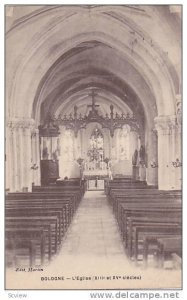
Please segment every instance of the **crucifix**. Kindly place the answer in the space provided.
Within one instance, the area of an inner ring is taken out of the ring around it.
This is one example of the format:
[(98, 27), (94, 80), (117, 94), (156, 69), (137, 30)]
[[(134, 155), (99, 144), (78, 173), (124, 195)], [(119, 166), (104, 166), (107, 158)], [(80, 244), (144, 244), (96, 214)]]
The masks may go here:
[(95, 102), (95, 96), (96, 94), (94, 90), (93, 91), (92, 89), (91, 94), (88, 95), (92, 97), (92, 104), (91, 105), (87, 105), (87, 107), (91, 107), (93, 109), (90, 111), (96, 112), (97, 110), (95, 109), (101, 105), (96, 105)]

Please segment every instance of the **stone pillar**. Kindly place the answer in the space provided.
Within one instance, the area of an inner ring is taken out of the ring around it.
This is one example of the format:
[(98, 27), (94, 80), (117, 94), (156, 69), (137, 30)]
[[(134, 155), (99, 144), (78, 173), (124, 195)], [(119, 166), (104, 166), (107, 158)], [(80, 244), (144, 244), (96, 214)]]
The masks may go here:
[(87, 159), (88, 143), (89, 138), (87, 132), (86, 128), (82, 128), (84, 129), (81, 129), (81, 156), (83, 159)]
[[(83, 131), (84, 130), (80, 129), (80, 157), (83, 158)], [(84, 159), (85, 159), (85, 158), (84, 157)]]
[(32, 182), (36, 185), (40, 185), (40, 155), (39, 138), (39, 131), (38, 129), (34, 129), (32, 132), (31, 136), (31, 140), (32, 150), (31, 156), (32, 178)]
[(172, 164), (173, 158), (175, 154), (175, 135), (176, 117), (174, 116), (161, 116), (156, 118), (155, 119), (155, 125), (158, 135), (158, 186), (160, 190), (171, 190), (176, 188), (176, 185), (174, 173), (174, 168)]
[(22, 189), (24, 185), (24, 175), (23, 168), (25, 161), (24, 163), (23, 157), (24, 153), (23, 140), (23, 129), (20, 125), (18, 128), (18, 136), (19, 150), (19, 154), (20, 154), (18, 159), (19, 165), (18, 164), (19, 168), (19, 180), (20, 184), (19, 186), (19, 190), (23, 190)]
[(182, 148), (181, 150), (182, 144), (182, 131), (181, 124), (178, 123), (176, 129), (176, 134), (175, 138), (176, 150), (175, 162), (178, 159), (179, 162), (178, 167), (175, 167), (175, 172), (176, 176), (175, 177), (176, 189), (179, 189), (179, 191), (182, 187)]
[(142, 181), (146, 181), (146, 166), (144, 165), (140, 165), (139, 168), (139, 180)]
[(36, 185), (41, 185), (41, 178), (40, 163), (40, 145), (39, 130), (37, 129), (35, 129), (35, 148), (36, 164), (38, 168), (37, 167), (36, 174)]
[(157, 151), (158, 147), (157, 138), (157, 131), (155, 130), (149, 130), (146, 135), (147, 145), (146, 149), (147, 159), (147, 164), (146, 181), (148, 185), (152, 185), (157, 186), (158, 184), (158, 155)]
[(25, 183), (24, 188), (31, 192), (32, 188), (32, 172), (31, 165), (32, 167), (31, 156), (31, 127), (30, 129), (29, 126), (24, 129), (24, 140), (25, 158), (24, 170), (25, 178)]
[(111, 158), (114, 162), (117, 158), (117, 153), (116, 149), (117, 151), (116, 147), (117, 139), (116, 133), (117, 135), (117, 129), (114, 133), (114, 135), (112, 138), (110, 135), (110, 147), (111, 145), (110, 154)]
[[(129, 140), (130, 146), (129, 144), (130, 148), (129, 150), (130, 156), (130, 158), (131, 162), (135, 151), (136, 150), (138, 150), (138, 133), (135, 131), (131, 129), (130, 133), (129, 134)], [(133, 166), (133, 163), (132, 166), (132, 178), (135, 180), (139, 180), (139, 166)]]
[(110, 152), (111, 146), (111, 139), (110, 134), (108, 129), (103, 129), (104, 137), (104, 153), (105, 157), (109, 158), (111, 156)]
[[(18, 157), (20, 149), (19, 150), (17, 142), (18, 136), (18, 125), (14, 123), (13, 126), (12, 136), (13, 142), (12, 140), (13, 160), (13, 188), (16, 192), (20, 190), (19, 187), (19, 179), (18, 166), (19, 164)], [(20, 159), (20, 156), (19, 157)]]
[(25, 188), (31, 191), (31, 183), (32, 185), (31, 174), (31, 131), (33, 127), (34, 123), (34, 119), (21, 119), (15, 118), (7, 122), (6, 151), (7, 156), (6, 159), (7, 164), (6, 175), (7, 180), (6, 187), (11, 191), (21, 191)]
[(182, 187), (182, 99), (180, 94), (178, 95), (176, 95), (176, 111), (177, 123), (175, 133), (176, 131), (175, 141), (176, 149), (175, 147), (176, 160), (177, 158), (179, 162), (179, 166), (175, 168), (176, 170), (176, 175), (175, 179), (176, 183), (176, 189), (181, 189)]
[(138, 133), (135, 131), (131, 129), (130, 134), (129, 132), (130, 142), (130, 150), (131, 160), (132, 158), (132, 157), (134, 153), (134, 152), (137, 148), (138, 151)]
[(33, 132), (31, 134), (31, 165), (32, 171), (31, 169), (32, 177), (32, 183), (35, 184), (35, 163), (36, 165), (35, 160), (36, 160), (35, 149), (35, 132), (33, 129)]
[(6, 137), (5, 142), (6, 140), (5, 149), (5, 162), (6, 180), (5, 187), (8, 191), (12, 191), (13, 189), (13, 176), (12, 172), (13, 168), (13, 164), (12, 141), (13, 143), (12, 134), (12, 128), (11, 123), (12, 122), (8, 121), (6, 127)]
[(173, 163), (176, 159), (176, 117), (172, 122), (171, 121), (169, 125), (170, 127), (170, 166), (171, 164), (170, 173), (170, 183), (171, 189), (176, 189), (176, 175), (177, 171), (175, 167), (174, 168)]

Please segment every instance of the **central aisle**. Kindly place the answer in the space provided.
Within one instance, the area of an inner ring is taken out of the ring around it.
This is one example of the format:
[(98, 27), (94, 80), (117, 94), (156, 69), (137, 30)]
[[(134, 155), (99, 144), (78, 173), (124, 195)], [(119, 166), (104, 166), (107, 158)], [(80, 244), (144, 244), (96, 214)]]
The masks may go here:
[(118, 228), (111, 209), (108, 204), (105, 194), (101, 191), (87, 191), (81, 203), (75, 216), (65, 239), (62, 246), (61, 253), (66, 255), (70, 254), (79, 255), (92, 255), (101, 257), (102, 256), (106, 257), (115, 256), (125, 259), (123, 247), (122, 243), (120, 239)]

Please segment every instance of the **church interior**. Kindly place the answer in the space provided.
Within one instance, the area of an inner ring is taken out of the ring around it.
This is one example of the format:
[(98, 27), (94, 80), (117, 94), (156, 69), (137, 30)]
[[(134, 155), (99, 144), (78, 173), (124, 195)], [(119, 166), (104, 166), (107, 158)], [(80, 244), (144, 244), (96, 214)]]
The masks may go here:
[[(152, 282), (153, 287), (181, 287), (182, 251), (182, 152), (181, 45), (181, 6), (159, 5), (37, 5), (6, 5), (6, 18), (6, 158), (5, 244), (7, 275), (12, 268), (31, 268), (40, 269), (63, 265), (66, 271), (78, 270), (77, 261), (82, 261), (83, 266), (92, 260), (92, 271), (100, 273), (98, 265), (106, 261), (105, 272), (129, 269), (138, 271), (152, 269), (159, 274), (160, 282)], [(166, 274), (170, 280), (173, 273), (176, 281), (166, 281)], [(120, 286), (124, 287), (127, 282), (123, 281)], [(7, 277), (7, 286), (11, 276)]]

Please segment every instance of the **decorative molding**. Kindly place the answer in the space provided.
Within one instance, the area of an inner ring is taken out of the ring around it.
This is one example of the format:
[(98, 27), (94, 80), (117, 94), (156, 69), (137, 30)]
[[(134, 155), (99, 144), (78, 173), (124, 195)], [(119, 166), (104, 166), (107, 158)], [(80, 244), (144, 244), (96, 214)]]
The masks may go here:
[(176, 111), (177, 123), (178, 127), (181, 127), (182, 125), (182, 99), (181, 94), (177, 94), (179, 95), (176, 95)]
[(173, 160), (172, 163), (173, 167), (178, 168), (178, 167), (182, 167), (182, 162), (179, 162), (181, 161), (177, 158), (174, 162)]
[(27, 129), (33, 130), (37, 129), (35, 127), (35, 120), (33, 119), (16, 118), (14, 119), (9, 120), (6, 122), (6, 126), (11, 129), (13, 130), (16, 129), (20, 128), (24, 130)]
[(151, 168), (158, 168), (158, 162), (157, 162), (154, 160), (153, 159), (150, 163)]
[(106, 114), (105, 116), (100, 115), (97, 109), (100, 106), (95, 103), (94, 95), (95, 97), (95, 93), (92, 89), (91, 97), (92, 95), (92, 103), (87, 106), (91, 109), (87, 115), (82, 116), (82, 114), (78, 114), (78, 109), (75, 104), (74, 109), (73, 115), (71, 112), (67, 117), (66, 113), (63, 117), (61, 114), (57, 117), (49, 115), (44, 126), (40, 127), (40, 131), (42, 127), (42, 130), (46, 128), (50, 128), (55, 131), (58, 132), (60, 124), (61, 125), (65, 126), (66, 129), (70, 129), (74, 131), (75, 136), (76, 138), (80, 129), (86, 128), (87, 124), (93, 122), (97, 122), (104, 128), (109, 129), (111, 137), (115, 136), (114, 135), (114, 131), (123, 127), (123, 125), (129, 125), (131, 129), (139, 133), (140, 135), (140, 126), (134, 116), (129, 114), (130, 113), (124, 114), (125, 113), (117, 114), (119, 113), (114, 113), (114, 109), (113, 105), (110, 105), (110, 115)]
[(155, 128), (158, 134), (168, 135), (172, 134), (170, 133), (177, 128), (177, 120), (175, 115), (171, 115), (173, 116), (161, 116), (157, 117), (154, 119), (155, 123)]
[(31, 137), (34, 138), (36, 138), (39, 134), (39, 129), (38, 128), (34, 128), (31, 133)]
[(31, 167), (32, 170), (37, 170), (39, 168), (37, 164), (35, 162)]
[(56, 123), (54, 118), (49, 114), (44, 125), (40, 125), (39, 128), (39, 132), (40, 136), (45, 137), (56, 137), (60, 134), (59, 127)]

